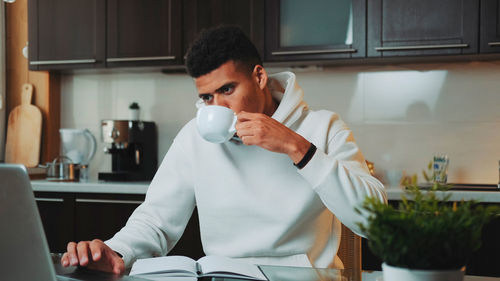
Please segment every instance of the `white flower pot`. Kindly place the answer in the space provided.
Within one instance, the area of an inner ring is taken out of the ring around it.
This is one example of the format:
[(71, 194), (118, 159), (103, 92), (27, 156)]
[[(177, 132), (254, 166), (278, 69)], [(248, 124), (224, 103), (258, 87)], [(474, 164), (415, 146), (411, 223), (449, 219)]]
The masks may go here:
[(386, 281), (427, 281), (463, 281), (465, 272), (465, 266), (461, 269), (453, 270), (423, 270), (403, 268), (391, 266), (384, 263), (382, 264), (383, 274), (383, 280)]

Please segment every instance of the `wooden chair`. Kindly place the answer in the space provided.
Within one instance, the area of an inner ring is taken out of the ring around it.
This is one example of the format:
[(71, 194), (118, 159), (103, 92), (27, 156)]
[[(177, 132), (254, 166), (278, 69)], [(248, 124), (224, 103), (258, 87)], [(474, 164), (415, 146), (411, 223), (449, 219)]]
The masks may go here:
[(360, 280), (361, 276), (362, 267), (361, 252), (361, 237), (355, 234), (348, 228), (342, 224), (342, 228), (341, 239), (339, 248), (338, 253), (339, 258), (342, 260), (345, 269), (349, 269), (353, 271), (353, 276), (354, 280)]

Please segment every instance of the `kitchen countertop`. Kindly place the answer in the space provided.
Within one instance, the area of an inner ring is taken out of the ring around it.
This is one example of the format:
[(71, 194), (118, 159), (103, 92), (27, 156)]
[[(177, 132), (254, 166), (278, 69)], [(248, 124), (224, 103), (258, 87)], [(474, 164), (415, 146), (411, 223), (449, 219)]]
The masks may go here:
[(145, 194), (149, 186), (149, 182), (110, 182), (100, 181), (78, 182), (64, 182), (41, 180), (32, 180), (31, 183), (33, 191), (46, 192), (60, 192), (83, 193), (105, 193), (128, 194)]
[[(149, 186), (149, 182), (110, 182), (100, 181), (78, 182), (62, 182), (42, 180), (34, 180), (30, 182), (34, 191), (45, 192), (61, 192), (84, 193), (106, 193), (129, 194), (145, 194)], [(472, 200), (476, 200), (480, 202), (489, 203), (500, 203), (500, 191), (480, 191), (458, 190), (451, 191), (451, 201)], [(388, 200), (400, 200), (401, 196), (404, 192), (402, 187), (386, 187), (386, 189)]]
[[(500, 191), (484, 191), (462, 190), (452, 190), (448, 192), (452, 193), (451, 194), (450, 201), (474, 200), (485, 203), (500, 203)], [(388, 200), (400, 200), (401, 196), (404, 192), (402, 187), (386, 187), (387, 197), (388, 195)]]

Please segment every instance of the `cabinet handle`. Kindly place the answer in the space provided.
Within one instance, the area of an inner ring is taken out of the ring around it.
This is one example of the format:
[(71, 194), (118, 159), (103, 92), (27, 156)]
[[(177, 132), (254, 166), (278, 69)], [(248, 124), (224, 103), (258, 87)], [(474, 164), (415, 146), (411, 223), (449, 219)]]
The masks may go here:
[(338, 53), (352, 53), (357, 52), (357, 49), (354, 49), (351, 48), (347, 49), (336, 49), (316, 50), (310, 50), (290, 51), (281, 51), (271, 52), (272, 55), (296, 55), (313, 54), (317, 54)]
[(500, 46), (500, 42), (489, 42), (488, 45), (493, 47), (498, 46)]
[(80, 59), (76, 60), (57, 60), (37, 61), (30, 61), (29, 64), (32, 65), (44, 65), (63, 64), (85, 64), (96, 63), (96, 60), (94, 59)]
[(60, 198), (35, 198), (36, 201), (45, 202), (64, 202), (64, 199)]
[(135, 57), (115, 58), (109, 58), (105, 60), (108, 62), (123, 62), (142, 61), (150, 61), (169, 60), (173, 60), (177, 57), (173, 56), (158, 56), (156, 57)]
[(142, 204), (143, 202), (144, 201), (136, 200), (117, 200), (99, 199), (78, 199), (78, 198), (74, 201), (81, 203), (100, 203), (119, 204)]
[(444, 44), (442, 45), (425, 45), (405, 46), (384, 47), (375, 47), (376, 52), (377, 51), (392, 51), (409, 50), (413, 50), (434, 49), (455, 48), (466, 48), (470, 46), (467, 44)]

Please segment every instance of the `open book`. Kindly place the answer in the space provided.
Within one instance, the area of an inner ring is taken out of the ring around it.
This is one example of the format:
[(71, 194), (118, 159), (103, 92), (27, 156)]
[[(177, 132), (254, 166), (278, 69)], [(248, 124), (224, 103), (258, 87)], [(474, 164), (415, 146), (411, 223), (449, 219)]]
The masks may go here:
[(163, 257), (140, 259), (133, 264), (130, 274), (135, 276), (156, 279), (161, 279), (161, 277), (218, 277), (235, 278), (253, 280), (268, 280), (257, 265), (225, 257), (215, 256), (205, 256), (196, 261), (190, 258), (183, 256), (167, 256)]

